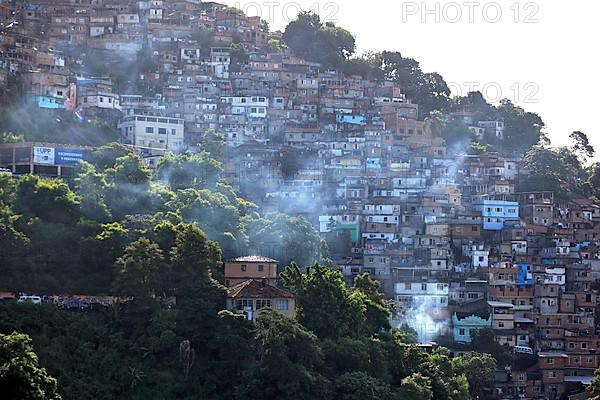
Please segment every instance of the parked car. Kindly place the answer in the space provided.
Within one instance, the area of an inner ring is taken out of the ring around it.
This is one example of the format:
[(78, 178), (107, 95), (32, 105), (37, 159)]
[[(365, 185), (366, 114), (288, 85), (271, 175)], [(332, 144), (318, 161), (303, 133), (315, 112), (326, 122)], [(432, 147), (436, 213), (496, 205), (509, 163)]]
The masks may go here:
[(93, 301), (89, 303), (89, 310), (93, 311), (106, 310), (110, 308), (110, 306), (107, 302), (99, 301)]
[(80, 301), (76, 299), (72, 299), (68, 300), (63, 303), (63, 307), (68, 310), (79, 309), (80, 309), (81, 305)]
[(18, 300), (19, 303), (29, 302), (35, 304), (40, 304), (42, 303), (42, 299), (40, 296), (34, 295), (21, 295)]

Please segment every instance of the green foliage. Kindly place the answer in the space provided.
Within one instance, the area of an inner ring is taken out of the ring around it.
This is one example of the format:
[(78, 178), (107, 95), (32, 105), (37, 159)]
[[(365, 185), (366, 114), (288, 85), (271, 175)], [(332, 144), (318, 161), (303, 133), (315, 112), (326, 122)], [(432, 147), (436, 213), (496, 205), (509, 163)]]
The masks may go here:
[(497, 366), (496, 360), (489, 354), (468, 353), (452, 360), (452, 368), (459, 374), (464, 374), (468, 381), (470, 393), (472, 397), (480, 396), (480, 398), (485, 397), (484, 392), (485, 389), (489, 390), (493, 389), (496, 368)]
[(237, 398), (241, 400), (249, 400), (322, 399), (328, 390), (328, 382), (317, 371), (323, 360), (323, 356), (315, 335), (308, 331), (296, 321), (288, 318), (272, 310), (267, 309), (261, 312), (256, 322), (256, 341), (259, 345), (259, 352), (261, 359), (258, 367), (248, 371), (239, 389)]
[(177, 155), (169, 154), (162, 158), (157, 167), (156, 174), (156, 178), (162, 182), (172, 190), (177, 190), (191, 188), (214, 188), (220, 177), (223, 170), (220, 162), (210, 156), (208, 152), (196, 153), (198, 154), (185, 153)]
[(374, 335), (389, 329), (388, 317), (389, 312), (382, 295), (378, 290), (380, 286), (367, 275), (359, 276), (352, 291), (347, 288), (342, 274), (338, 271), (316, 264), (302, 272), (296, 264), (292, 263), (281, 275), (286, 285), (297, 294), (298, 320), (308, 329), (313, 332), (320, 338), (351, 337), (359, 337), (363, 335)]
[(275, 39), (270, 39), (268, 42), (268, 51), (271, 53), (276, 53), (280, 51), (284, 46), (284, 45), (281, 40)]
[(560, 148), (556, 149), (546, 146), (540, 144), (535, 146), (525, 155), (524, 162), (524, 166), (528, 171), (528, 175), (520, 177), (518, 184), (519, 188), (527, 188), (528, 191), (552, 191), (560, 199), (564, 199), (568, 197), (570, 193), (582, 193), (585, 189), (584, 185), (589, 178), (586, 174), (580, 161), (576, 154), (566, 148)]
[(500, 367), (508, 366), (512, 365), (513, 357), (513, 353), (511, 347), (506, 344), (502, 345), (496, 342), (494, 333), (492, 329), (486, 328), (475, 331), (472, 335), (471, 350), (481, 353), (490, 354), (496, 361)]
[(3, 132), (1, 133), (0, 134), (0, 143), (16, 143), (20, 142), (24, 140), (24, 136), (14, 134), (9, 132)]
[(332, 23), (323, 24), (317, 14), (310, 12), (304, 12), (299, 14), (296, 20), (290, 22), (286, 28), (282, 38), (295, 55), (309, 60), (318, 62), (327, 68), (338, 68), (343, 67), (344, 63), (355, 51), (355, 38), (351, 33), (341, 27), (337, 27)]
[(215, 130), (210, 129), (202, 136), (201, 148), (209, 154), (212, 158), (216, 160), (223, 161), (225, 156), (226, 148), (226, 143), (225, 136), (221, 133), (215, 131)]
[(587, 390), (587, 395), (588, 395), (587, 399), (592, 400), (600, 400), (600, 368), (596, 370), (594, 374), (594, 378)]
[(400, 398), (404, 400), (433, 400), (433, 393), (431, 385), (431, 379), (418, 373), (415, 373), (403, 379), (400, 389)]
[(78, 167), (79, 171), (75, 179), (75, 190), (81, 202), (81, 207), (82, 213), (87, 219), (103, 222), (108, 222), (111, 218), (111, 213), (106, 203), (105, 196), (109, 186), (105, 175), (97, 171), (95, 167), (91, 164), (86, 162), (81, 162)]
[(247, 228), (247, 234), (253, 241), (248, 245), (254, 249), (263, 249), (267, 250), (265, 255), (278, 260), (280, 265), (287, 265), (293, 262), (306, 266), (311, 264), (317, 259), (318, 255), (320, 241), (318, 233), (307, 219), (303, 217), (294, 217), (284, 214), (278, 213), (274, 213), (259, 219), (255, 219), (250, 221)]
[(249, 58), (247, 50), (245, 46), (241, 43), (232, 43), (230, 46), (230, 72), (237, 72), (241, 71), (242, 67), (248, 63)]
[(407, 324), (403, 323), (397, 332), (402, 342), (409, 344), (414, 344), (418, 343), (418, 332)]
[(379, 281), (373, 280), (367, 272), (356, 277), (350, 298), (356, 303), (360, 304), (363, 312), (366, 318), (366, 328), (368, 332), (377, 333), (388, 331), (392, 328), (389, 323), (390, 309), (383, 294), (380, 290), (380, 285)]
[(364, 372), (353, 372), (342, 374), (334, 383), (335, 399), (348, 400), (389, 400), (391, 393), (390, 386)]
[(66, 183), (57, 179), (43, 179), (37, 176), (31, 175), (25, 175), (19, 180), (16, 192), (14, 210), (27, 218), (37, 218), (49, 222), (71, 224), (78, 220), (79, 212), (79, 203), (74, 192), (72, 192)]
[(573, 144), (570, 149), (582, 159), (586, 160), (593, 157), (595, 153), (595, 148), (591, 145), (587, 136), (584, 132), (576, 131), (569, 135), (569, 137), (573, 142)]
[(522, 153), (540, 141), (544, 136), (542, 129), (546, 126), (541, 118), (535, 113), (527, 112), (522, 108), (515, 105), (510, 100), (502, 100), (497, 109), (500, 120), (504, 121), (505, 127), (504, 138), (502, 142), (503, 148), (509, 151), (516, 151)]
[(9, 335), (0, 334), (0, 391), (3, 397), (10, 399), (37, 400), (60, 400), (61, 398), (57, 392), (57, 387), (56, 380), (47, 374), (46, 370), (39, 366), (38, 358), (33, 349), (30, 338), (23, 334), (13, 333)]

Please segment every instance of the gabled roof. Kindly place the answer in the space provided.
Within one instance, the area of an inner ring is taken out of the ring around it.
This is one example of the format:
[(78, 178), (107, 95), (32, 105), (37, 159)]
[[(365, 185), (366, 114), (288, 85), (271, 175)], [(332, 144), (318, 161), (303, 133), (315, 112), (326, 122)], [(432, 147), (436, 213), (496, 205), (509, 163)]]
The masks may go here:
[(290, 292), (286, 290), (278, 288), (269, 284), (263, 280), (249, 279), (232, 286), (228, 290), (228, 298), (256, 298), (267, 299), (290, 298), (296, 297)]
[(273, 263), (277, 263), (278, 261), (267, 257), (261, 256), (242, 256), (244, 257), (240, 257), (233, 259), (229, 260), (229, 262), (256, 262)]

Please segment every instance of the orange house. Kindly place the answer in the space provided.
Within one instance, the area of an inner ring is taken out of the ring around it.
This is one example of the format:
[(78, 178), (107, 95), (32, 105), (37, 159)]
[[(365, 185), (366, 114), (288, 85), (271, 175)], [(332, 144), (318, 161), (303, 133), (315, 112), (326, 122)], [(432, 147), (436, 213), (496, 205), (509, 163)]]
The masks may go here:
[(261, 256), (246, 256), (230, 260), (224, 263), (224, 272), (226, 284), (229, 287), (233, 286), (249, 279), (262, 280), (271, 285), (276, 285), (278, 274), (278, 264), (276, 260)]

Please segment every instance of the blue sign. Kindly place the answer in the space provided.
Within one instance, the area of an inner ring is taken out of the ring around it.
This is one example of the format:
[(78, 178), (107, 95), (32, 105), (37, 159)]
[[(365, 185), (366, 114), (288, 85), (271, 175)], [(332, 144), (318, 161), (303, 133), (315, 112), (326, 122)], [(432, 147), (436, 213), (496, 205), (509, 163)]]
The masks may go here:
[(86, 151), (77, 149), (72, 149), (56, 148), (55, 153), (55, 163), (59, 165), (66, 165), (75, 164), (79, 162), (84, 160), (85, 155)]

